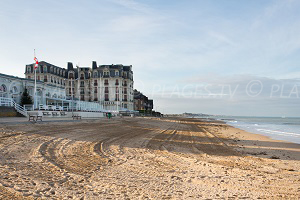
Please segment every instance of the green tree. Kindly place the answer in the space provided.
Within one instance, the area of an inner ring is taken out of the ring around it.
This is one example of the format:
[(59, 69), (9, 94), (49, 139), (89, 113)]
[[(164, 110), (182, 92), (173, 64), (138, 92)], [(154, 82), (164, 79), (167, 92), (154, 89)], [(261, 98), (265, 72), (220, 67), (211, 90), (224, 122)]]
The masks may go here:
[(28, 104), (33, 104), (33, 102), (31, 98), (28, 93), (26, 86), (23, 93), (22, 92), (21, 100), (21, 104), (22, 106)]

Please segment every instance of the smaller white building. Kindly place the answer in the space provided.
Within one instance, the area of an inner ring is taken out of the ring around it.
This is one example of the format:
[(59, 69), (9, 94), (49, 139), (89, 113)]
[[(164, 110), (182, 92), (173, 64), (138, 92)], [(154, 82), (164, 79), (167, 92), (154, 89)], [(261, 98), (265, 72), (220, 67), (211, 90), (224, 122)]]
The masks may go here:
[[(14, 76), (3, 74), (0, 73), (0, 97), (11, 98), (17, 103), (20, 104), (22, 93), (23, 93), (25, 88), (27, 88), (29, 94), (32, 98), (33, 101), (34, 91), (34, 80), (32, 79), (22, 78)], [(41, 104), (45, 105), (54, 100), (62, 100), (60, 101), (66, 100), (66, 95), (64, 86), (59, 87), (59, 86), (48, 84), (50, 83), (45, 83), (42, 81), (38, 81), (37, 79), (37, 95), (36, 99), (37, 101), (37, 105)]]

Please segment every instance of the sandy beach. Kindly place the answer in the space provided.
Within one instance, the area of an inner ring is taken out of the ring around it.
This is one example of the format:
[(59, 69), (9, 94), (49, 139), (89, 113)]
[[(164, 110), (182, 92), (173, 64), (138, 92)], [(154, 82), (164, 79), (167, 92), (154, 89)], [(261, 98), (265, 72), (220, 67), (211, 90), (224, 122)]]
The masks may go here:
[(261, 135), (248, 133), (219, 121), (205, 121), (198, 119), (176, 118), (114, 118), (110, 120), (106, 119), (57, 122), (25, 123), (0, 123), (0, 199), (148, 199), (300, 199), (300, 145), (283, 141), (277, 141)]

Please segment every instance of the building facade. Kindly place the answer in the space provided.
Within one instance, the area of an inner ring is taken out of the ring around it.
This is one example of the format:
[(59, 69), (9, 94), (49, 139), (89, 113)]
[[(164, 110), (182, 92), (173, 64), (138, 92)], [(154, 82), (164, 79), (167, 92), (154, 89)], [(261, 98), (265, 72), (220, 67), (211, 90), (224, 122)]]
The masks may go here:
[[(71, 62), (67, 62), (67, 69), (56, 66), (43, 61), (39, 63), (36, 75), (37, 80), (50, 84), (56, 87), (61, 87), (65, 89), (65, 92), (68, 99), (72, 98), (81, 101), (97, 102), (102, 105), (105, 110), (134, 110), (133, 100), (134, 102), (133, 83), (134, 85), (132, 66), (125, 66), (120, 64), (114, 65), (99, 65), (98, 67), (95, 61), (92, 62), (92, 67), (82, 67), (76, 66), (75, 68)], [(34, 64), (26, 65), (25, 75), (27, 79), (34, 79)]]
[(134, 90), (134, 110), (140, 111), (144, 110), (145, 111), (152, 111), (153, 107), (153, 100), (148, 98), (148, 97), (144, 95), (144, 94), (137, 90)]
[[(32, 99), (33, 101), (34, 95), (34, 84), (35, 84), (33, 79), (23, 78), (13, 76), (0, 73), (0, 97), (8, 98), (12, 98), (16, 103), (20, 104), (22, 94), (25, 88), (27, 88), (28, 92)], [(47, 99), (58, 99), (58, 98), (63, 100), (66, 99), (66, 95), (65, 88), (62, 86), (58, 86), (54, 85), (41, 81), (37, 80), (36, 84), (37, 92), (36, 101), (37, 99), (37, 105), (42, 104), (46, 104)]]

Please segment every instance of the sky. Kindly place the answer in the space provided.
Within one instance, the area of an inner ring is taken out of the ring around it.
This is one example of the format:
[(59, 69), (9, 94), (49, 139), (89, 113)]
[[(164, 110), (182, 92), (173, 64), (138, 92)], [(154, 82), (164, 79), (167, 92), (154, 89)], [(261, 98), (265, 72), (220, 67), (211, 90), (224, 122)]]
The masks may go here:
[(25, 64), (33, 63), (33, 49), (36, 49), (36, 54), (39, 59), (61, 67), (67, 67), (67, 61), (82, 66), (91, 66), (92, 61), (97, 61), (97, 64), (120, 64), (133, 66), (135, 88), (154, 100), (154, 109), (166, 113), (181, 113), (186, 112), (228, 115), (257, 116), (300, 116), (300, 0), (253, 0), (249, 1), (231, 0), (129, 0), (28, 0), (0, 0), (0, 73), (24, 77)]

